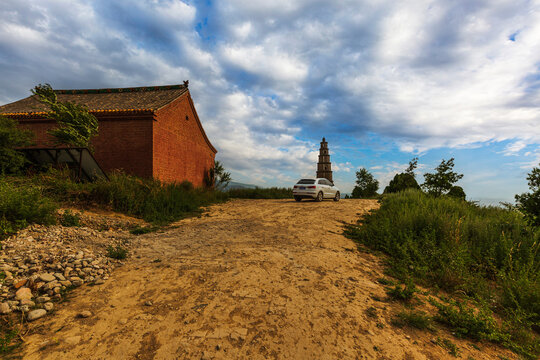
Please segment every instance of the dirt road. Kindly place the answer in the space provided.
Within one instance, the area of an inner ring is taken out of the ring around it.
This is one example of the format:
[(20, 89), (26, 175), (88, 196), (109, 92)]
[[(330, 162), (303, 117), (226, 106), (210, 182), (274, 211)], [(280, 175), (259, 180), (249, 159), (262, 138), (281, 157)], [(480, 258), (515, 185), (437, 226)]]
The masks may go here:
[[(55, 315), (31, 324), (33, 333), (25, 338), (25, 359), (434, 359), (452, 358), (447, 351), (432, 341), (436, 334), (396, 328), (389, 323), (397, 305), (374, 300), (386, 297), (384, 287), (375, 281), (382, 276), (383, 267), (380, 259), (372, 255), (355, 251), (355, 244), (341, 235), (343, 223), (355, 221), (358, 215), (376, 207), (376, 202), (365, 200), (326, 201), (322, 203), (281, 200), (237, 200), (211, 207), (203, 217), (183, 220), (165, 232), (140, 236), (126, 265), (116, 270), (105, 285), (75, 290), (69, 301), (60, 305)], [(484, 348), (482, 353), (465, 341), (452, 340), (460, 347), (464, 359), (470, 354), (476, 359), (495, 359), (500, 350)], [(79, 319), (76, 314), (88, 309), (94, 315)]]

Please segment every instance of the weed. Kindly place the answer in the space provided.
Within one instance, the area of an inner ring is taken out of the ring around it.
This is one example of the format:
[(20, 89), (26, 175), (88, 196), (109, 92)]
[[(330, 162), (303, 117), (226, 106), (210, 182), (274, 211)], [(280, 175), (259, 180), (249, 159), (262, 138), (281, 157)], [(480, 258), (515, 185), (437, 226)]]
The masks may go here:
[(155, 226), (138, 226), (130, 230), (130, 233), (134, 235), (140, 235), (149, 233), (157, 231), (161, 227)]
[(111, 244), (107, 249), (107, 256), (114, 259), (121, 260), (126, 258), (128, 254), (128, 250), (119, 245), (115, 246), (114, 248)]
[(61, 214), (60, 221), (61, 225), (67, 227), (78, 227), (81, 225), (80, 222), (80, 217), (78, 214), (74, 213), (69, 209), (67, 209)]
[(447, 350), (449, 354), (455, 357), (459, 357), (459, 350), (457, 346), (451, 341), (447, 339), (442, 339), (439, 337), (437, 337), (437, 344)]
[(426, 313), (422, 311), (416, 311), (412, 310), (410, 311), (403, 311), (399, 313), (396, 317), (392, 319), (392, 325), (396, 326), (400, 328), (406, 326), (416, 328), (422, 330), (433, 330), (432, 321), (430, 317)]
[(393, 299), (405, 302), (409, 302), (414, 298), (414, 294), (417, 290), (413, 282), (409, 278), (403, 287), (397, 284), (392, 288), (387, 290), (387, 294)]
[(0, 318), (0, 357), (4, 359), (8, 359), (12, 357), (15, 350), (20, 346), (22, 342), (20, 338), (18, 337), (19, 333), (17, 327), (9, 317), (5, 317)]
[(379, 278), (378, 277), (377, 282), (383, 285), (395, 285), (395, 282), (393, 280), (386, 278)]
[(365, 310), (365, 312), (367, 316), (372, 318), (377, 319), (378, 317), (377, 311), (375, 307), (371, 306)]

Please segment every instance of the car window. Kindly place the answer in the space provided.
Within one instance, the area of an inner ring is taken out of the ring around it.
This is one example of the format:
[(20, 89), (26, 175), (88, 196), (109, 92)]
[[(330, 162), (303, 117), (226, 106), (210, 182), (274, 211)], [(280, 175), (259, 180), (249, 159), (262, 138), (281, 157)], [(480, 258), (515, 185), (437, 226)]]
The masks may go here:
[(324, 185), (329, 185), (328, 181), (325, 179), (320, 179), (319, 182), (319, 184)]
[(299, 180), (297, 184), (315, 184), (315, 180), (311, 179), (303, 179)]

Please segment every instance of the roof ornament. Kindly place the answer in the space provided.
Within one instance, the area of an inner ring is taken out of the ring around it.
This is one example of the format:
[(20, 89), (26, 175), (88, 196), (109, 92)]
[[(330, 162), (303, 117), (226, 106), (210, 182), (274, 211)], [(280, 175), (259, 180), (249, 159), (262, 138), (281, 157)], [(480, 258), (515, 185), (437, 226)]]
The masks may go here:
[(323, 137), (322, 140), (322, 142), (325, 142), (325, 137)]
[(187, 88), (189, 84), (189, 80), (185, 80), (183, 81), (184, 87), (186, 87)]

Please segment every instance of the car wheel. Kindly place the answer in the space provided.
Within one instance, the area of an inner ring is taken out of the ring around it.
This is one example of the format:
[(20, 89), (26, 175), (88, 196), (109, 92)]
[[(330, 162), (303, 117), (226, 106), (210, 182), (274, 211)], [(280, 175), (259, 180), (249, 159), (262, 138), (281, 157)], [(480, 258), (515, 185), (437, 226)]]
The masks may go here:
[(318, 202), (324, 201), (323, 200), (323, 193), (321, 192), (319, 192), (315, 200)]
[(336, 192), (336, 194), (334, 198), (334, 202), (335, 200), (336, 202), (340, 200), (340, 192), (338, 192), (340, 191)]
[(295, 201), (300, 202), (301, 201), (301, 197), (296, 196), (294, 197)]

